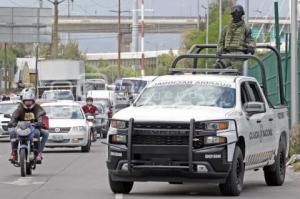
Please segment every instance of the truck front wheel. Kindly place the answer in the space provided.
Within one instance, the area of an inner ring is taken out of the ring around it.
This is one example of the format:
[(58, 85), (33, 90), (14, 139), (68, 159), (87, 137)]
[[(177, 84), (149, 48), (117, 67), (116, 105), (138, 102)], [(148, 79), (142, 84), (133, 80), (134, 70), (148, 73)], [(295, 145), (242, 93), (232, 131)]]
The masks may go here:
[(264, 167), (264, 174), (265, 180), (267, 185), (272, 186), (280, 186), (284, 183), (286, 170), (286, 159), (285, 157), (286, 153), (286, 149), (285, 144), (283, 141), (283, 139), (281, 139), (279, 144), (277, 156), (275, 158), (275, 162), (273, 165)]
[(115, 181), (112, 180), (110, 174), (109, 176), (109, 181), (110, 187), (113, 193), (118, 194), (116, 193), (122, 194), (126, 194), (130, 193), (131, 189), (132, 191), (133, 185), (135, 183), (131, 182), (127, 182)]
[(219, 185), (219, 188), (222, 194), (226, 196), (239, 196), (241, 192), (243, 187), (243, 183), (244, 177), (245, 168), (243, 160), (243, 155), (241, 150), (239, 146), (236, 146), (232, 163), (232, 168), (228, 176), (227, 177), (226, 182)]

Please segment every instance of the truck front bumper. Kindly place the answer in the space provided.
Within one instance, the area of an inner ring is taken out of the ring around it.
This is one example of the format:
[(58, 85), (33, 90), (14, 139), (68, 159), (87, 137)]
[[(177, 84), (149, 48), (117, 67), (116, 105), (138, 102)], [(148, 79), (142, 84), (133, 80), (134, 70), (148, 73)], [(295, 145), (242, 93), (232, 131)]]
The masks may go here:
[(189, 161), (180, 160), (185, 151), (187, 151), (186, 148), (182, 147), (159, 146), (146, 148), (147, 147), (134, 147), (136, 151), (141, 150), (150, 152), (145, 156), (152, 157), (157, 157), (158, 153), (168, 154), (171, 159), (162, 158), (152, 159), (147, 161), (143, 160), (132, 160), (129, 166), (127, 156), (127, 149), (117, 148), (113, 146), (109, 146), (109, 158), (107, 162), (107, 166), (109, 170), (110, 177), (115, 181), (151, 181), (174, 182), (215, 182), (219, 183), (224, 182), (231, 168), (231, 163), (227, 161), (227, 147), (212, 148), (202, 151), (193, 151), (193, 159), (190, 165)]

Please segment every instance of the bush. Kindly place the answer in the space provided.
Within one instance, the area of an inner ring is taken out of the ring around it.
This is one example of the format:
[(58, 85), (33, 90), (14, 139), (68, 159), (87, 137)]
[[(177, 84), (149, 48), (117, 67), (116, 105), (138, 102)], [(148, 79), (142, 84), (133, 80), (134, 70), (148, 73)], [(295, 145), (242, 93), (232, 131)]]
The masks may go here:
[(300, 154), (300, 125), (297, 125), (293, 127), (291, 133), (290, 150), (290, 155), (296, 154)]

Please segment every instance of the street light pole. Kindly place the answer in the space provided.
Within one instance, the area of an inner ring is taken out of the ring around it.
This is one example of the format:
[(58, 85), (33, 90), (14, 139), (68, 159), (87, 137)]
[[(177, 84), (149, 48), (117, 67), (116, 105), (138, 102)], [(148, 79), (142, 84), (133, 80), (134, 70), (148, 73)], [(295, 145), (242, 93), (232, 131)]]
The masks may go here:
[(120, 78), (120, 74), (121, 62), (121, 0), (118, 0), (118, 55), (117, 70), (117, 78)]
[(297, 46), (298, 48), (297, 29), (298, 29), (297, 22), (297, 10), (298, 4), (297, 6), (298, 1), (294, 0), (290, 0), (291, 2), (291, 124), (293, 128), (298, 122), (298, 64), (297, 55), (298, 51)]
[[(208, 44), (209, 40), (208, 42), (209, 36), (208, 38), (209, 32), (209, 3), (207, 0), (207, 5), (208, 3), (207, 7), (203, 5), (202, 6), (203, 9), (205, 9), (206, 27), (206, 44)], [(208, 63), (206, 59), (205, 63), (205, 67), (208, 68)], [(208, 50), (206, 47), (206, 54), (208, 54)]]

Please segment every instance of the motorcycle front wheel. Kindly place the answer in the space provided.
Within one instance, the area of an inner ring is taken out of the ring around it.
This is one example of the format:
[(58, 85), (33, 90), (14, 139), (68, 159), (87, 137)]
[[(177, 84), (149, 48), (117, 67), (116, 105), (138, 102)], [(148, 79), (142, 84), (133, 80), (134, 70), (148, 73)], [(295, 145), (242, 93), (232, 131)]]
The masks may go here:
[(21, 176), (24, 177), (26, 176), (26, 165), (27, 167), (26, 162), (26, 151), (23, 147), (21, 150), (20, 148), (20, 164)]

